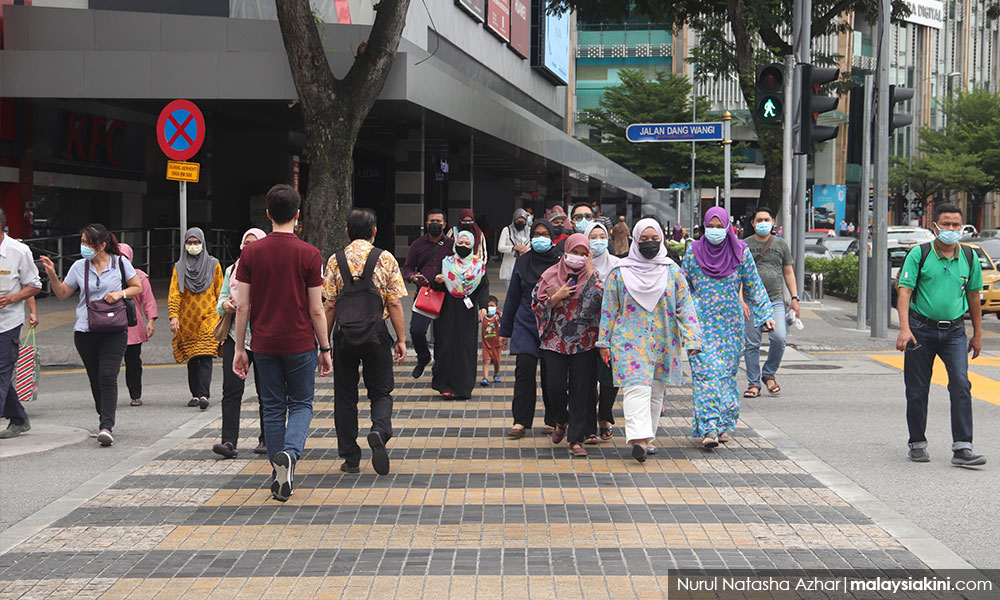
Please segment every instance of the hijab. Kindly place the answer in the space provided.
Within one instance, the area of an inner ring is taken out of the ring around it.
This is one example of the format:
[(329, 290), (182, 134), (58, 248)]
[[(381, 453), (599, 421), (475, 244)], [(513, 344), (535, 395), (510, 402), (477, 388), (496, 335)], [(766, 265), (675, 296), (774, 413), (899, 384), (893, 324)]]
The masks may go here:
[[(444, 276), (444, 284), (449, 293), (456, 298), (461, 298), (469, 296), (477, 289), (486, 271), (486, 265), (475, 252), (470, 253), (467, 257), (463, 258), (454, 252), (442, 260), (442, 272)], [(473, 233), (468, 231), (459, 231), (454, 249), (458, 248), (457, 241), (465, 237), (475, 244), (475, 237)]]
[(549, 234), (553, 242), (552, 248), (542, 254), (533, 249), (517, 258), (515, 266), (521, 279), (528, 288), (533, 289), (544, 272), (559, 261), (561, 253), (555, 246), (555, 235), (554, 228), (548, 220), (539, 219), (530, 226), (530, 231), (535, 232), (539, 227), (543, 227)]
[(467, 218), (474, 220), (473, 228), (471, 232), (474, 236), (474, 242), (473, 253), (478, 255), (481, 254), (481, 248), (484, 235), (479, 226), (475, 222), (474, 212), (470, 209), (467, 208), (460, 211), (459, 221), (459, 225), (456, 225), (454, 231), (455, 232), (454, 236), (457, 242), (459, 232), (463, 231), (461, 228), (461, 221)]
[(727, 239), (718, 245), (711, 244), (704, 234), (693, 245), (694, 256), (699, 266), (710, 278), (724, 278), (736, 271), (741, 262), (746, 244), (739, 239), (730, 224), (729, 215), (723, 207), (712, 207), (706, 213), (704, 219), (704, 227), (708, 228), (708, 224), (715, 216), (720, 219), (727, 233)]
[(601, 255), (592, 255), (592, 263), (600, 278), (605, 281), (610, 273), (619, 263), (621, 259), (613, 255), (611, 244), (612, 240), (610, 234), (606, 225), (595, 221), (585, 230), (583, 234), (588, 240), (589, 246), (590, 234), (595, 228), (599, 228), (603, 230), (608, 237), (609, 246)]
[[(214, 257), (210, 255), (205, 247), (205, 237), (203, 231), (197, 227), (188, 229), (183, 239), (180, 260), (176, 263), (177, 281), (180, 292), (188, 291), (197, 294), (204, 292), (211, 284), (214, 278), (214, 270), (219, 261)], [(192, 237), (196, 238), (203, 247), (203, 251), (197, 256), (190, 255), (185, 249), (186, 240)]]
[[(132, 248), (129, 244), (123, 242), (119, 242), (118, 245), (119, 254), (125, 258), (131, 263), (133, 263), (133, 261), (134, 252)], [(138, 274), (142, 277), (149, 278), (143, 271), (137, 268), (133, 265), (133, 267)]]
[[(511, 223), (508, 229), (511, 242), (513, 246), (521, 245), (526, 246), (530, 244), (531, 226), (527, 224), (528, 214), (524, 209), (519, 208), (514, 211)], [(519, 231), (515, 225), (515, 221), (520, 218), (524, 219), (526, 224)]]
[[(238, 295), (239, 281), (235, 278), (238, 268), (239, 260), (237, 259), (232, 268), (230, 278), (230, 298), (234, 304), (238, 304)], [(258, 241), (264, 238), (267, 234), (263, 230), (256, 228), (250, 228), (243, 234), (240, 245), (241, 252), (247, 244), (247, 237), (251, 235), (255, 236)]]
[(646, 259), (639, 250), (639, 240), (642, 232), (648, 228), (652, 228), (662, 236), (661, 225), (655, 220), (648, 217), (637, 222), (632, 231), (632, 240), (629, 252), (618, 264), (626, 289), (636, 302), (647, 311), (653, 311), (665, 293), (670, 276), (669, 266), (676, 263), (669, 258), (665, 245), (661, 243), (660, 249), (653, 259)]
[(538, 296), (542, 301), (550, 299), (549, 290), (553, 288), (557, 289), (565, 284), (570, 273), (578, 274), (578, 284), (575, 291), (569, 298), (577, 298), (582, 292), (586, 282), (595, 269), (590, 256), (587, 256), (587, 263), (579, 269), (573, 269), (566, 263), (566, 258), (574, 248), (585, 247), (590, 254), (589, 241), (584, 234), (576, 233), (567, 238), (564, 245), (565, 252), (555, 265), (548, 268), (539, 279), (539, 286)]

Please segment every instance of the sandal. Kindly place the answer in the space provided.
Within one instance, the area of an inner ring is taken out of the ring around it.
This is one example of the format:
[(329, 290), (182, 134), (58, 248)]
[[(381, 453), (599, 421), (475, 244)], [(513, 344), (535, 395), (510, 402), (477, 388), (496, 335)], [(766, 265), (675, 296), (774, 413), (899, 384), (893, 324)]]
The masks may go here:
[(132, 399), (130, 405), (134, 407), (142, 406), (143, 403), (141, 399)]
[(574, 457), (585, 457), (588, 455), (587, 452), (579, 442), (575, 442), (569, 445), (569, 450), (570, 454)]
[(719, 446), (718, 438), (707, 436), (703, 439), (702, 444), (703, 448), (708, 449), (713, 449)]
[(727, 443), (732, 440), (731, 439), (727, 433), (723, 433), (719, 436), (718, 441), (723, 444)]
[(769, 394), (772, 396), (779, 396), (781, 393), (781, 389), (774, 377), (768, 378), (762, 378), (762, 382), (767, 386)]
[(756, 398), (761, 396), (761, 387), (756, 385), (749, 385), (745, 392), (743, 394), (743, 398)]
[(489, 380), (485, 377), (480, 381), (481, 386), (486, 387), (488, 387), (490, 384)]
[(632, 444), (631, 454), (632, 458), (641, 463), (646, 460), (646, 450), (644, 446), (640, 444)]
[(506, 437), (514, 439), (519, 439), (524, 437), (526, 433), (525, 427), (521, 425), (515, 425), (506, 432)]
[(602, 427), (598, 429), (600, 433), (600, 440), (605, 441), (611, 440), (614, 436), (613, 431), (611, 427)]
[(582, 444), (589, 445), (595, 445), (599, 443), (599, 438), (595, 435), (591, 434), (587, 435)]
[(567, 431), (568, 426), (564, 424), (565, 425), (557, 425), (554, 429), (551, 435), (551, 440), (553, 444), (557, 444), (561, 443), (565, 436)]

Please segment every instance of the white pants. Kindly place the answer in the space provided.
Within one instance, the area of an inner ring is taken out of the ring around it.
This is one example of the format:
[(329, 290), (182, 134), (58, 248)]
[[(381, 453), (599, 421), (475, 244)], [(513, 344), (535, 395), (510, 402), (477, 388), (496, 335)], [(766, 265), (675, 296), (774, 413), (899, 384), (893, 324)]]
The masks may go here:
[(666, 386), (664, 382), (654, 381), (652, 386), (627, 386), (623, 388), (623, 408), (626, 424), (626, 437), (627, 441), (655, 438)]

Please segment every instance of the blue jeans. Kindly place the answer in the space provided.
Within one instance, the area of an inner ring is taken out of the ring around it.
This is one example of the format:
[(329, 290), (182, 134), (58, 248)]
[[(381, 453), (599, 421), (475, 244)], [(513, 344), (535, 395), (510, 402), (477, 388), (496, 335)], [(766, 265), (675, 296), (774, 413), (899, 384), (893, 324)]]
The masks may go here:
[(260, 397), (263, 408), (263, 426), (269, 459), (273, 460), (277, 452), (286, 451), (297, 461), (302, 455), (313, 413), (313, 404), (317, 358), (316, 350), (310, 350), (302, 353), (290, 355), (255, 353), (254, 358), (259, 379)]
[(973, 429), (972, 420), (971, 386), (968, 376), (968, 343), (964, 325), (961, 321), (949, 328), (943, 330), (918, 321), (911, 316), (909, 322), (911, 331), (917, 343), (916, 349), (904, 351), (904, 372), (905, 394), (907, 402), (906, 414), (909, 431), (909, 447), (914, 448), (925, 448), (927, 444), (925, 433), (927, 420), (928, 398), (935, 356), (940, 357), (945, 366), (948, 376), (948, 388), (951, 406), (952, 450), (971, 449)]
[(761, 377), (768, 378), (774, 377), (781, 363), (786, 346), (787, 334), (787, 324), (785, 318), (785, 307), (783, 301), (771, 302), (774, 314), (775, 330), (768, 334), (770, 346), (762, 371), (760, 364), (760, 349), (762, 337), (762, 333), (758, 327), (754, 327), (752, 319), (745, 323), (745, 342), (744, 355), (748, 385), (761, 386)]

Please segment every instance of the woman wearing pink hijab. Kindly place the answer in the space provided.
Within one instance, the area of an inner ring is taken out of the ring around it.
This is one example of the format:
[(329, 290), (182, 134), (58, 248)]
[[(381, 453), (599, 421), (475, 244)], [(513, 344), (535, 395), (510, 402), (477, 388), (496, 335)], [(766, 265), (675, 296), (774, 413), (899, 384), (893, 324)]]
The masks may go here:
[[(141, 352), (142, 344), (147, 341), (154, 335), (155, 329), (154, 323), (158, 317), (158, 311), (155, 298), (147, 274), (141, 270), (135, 269), (141, 283), (142, 291), (136, 299), (137, 325), (128, 328), (127, 346), (124, 357), (126, 368), (126, 382), (131, 400), (131, 406), (142, 406), (142, 367)], [(118, 248), (122, 255), (131, 263), (133, 259), (133, 250), (127, 243), (119, 243)]]
[[(232, 367), (235, 353), (235, 317), (229, 333), (223, 345), (223, 382), (221, 443), (213, 445), (213, 452), (229, 459), (236, 458), (240, 418), (240, 409), (246, 382), (235, 374)], [(235, 313), (240, 299), (239, 281), (234, 277), (239, 264), (239, 259), (226, 270), (217, 306), (217, 314)], [(260, 404), (260, 393), (257, 389), (258, 409), (261, 427), (254, 453), (263, 454), (267, 452), (263, 432), (263, 410)], [(241, 241), (240, 249), (265, 237), (267, 233), (257, 228), (251, 228), (245, 232)], [(250, 349), (250, 329), (248, 324), (245, 341), (245, 349), (250, 362), (254, 368), (254, 381), (256, 387), (258, 380), (253, 355)]]

